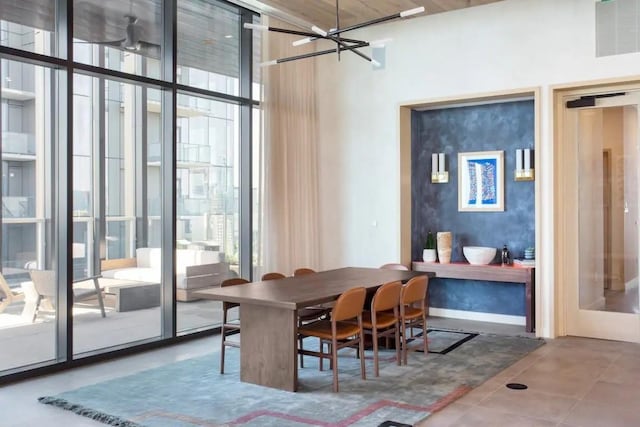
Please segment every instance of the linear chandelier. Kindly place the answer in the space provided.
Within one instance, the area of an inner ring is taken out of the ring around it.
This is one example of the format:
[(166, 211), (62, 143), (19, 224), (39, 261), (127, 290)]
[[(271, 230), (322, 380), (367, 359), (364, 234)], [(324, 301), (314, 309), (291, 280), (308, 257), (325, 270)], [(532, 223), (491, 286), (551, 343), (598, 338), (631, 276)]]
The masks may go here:
[(315, 25), (311, 27), (311, 32), (292, 30), (251, 23), (245, 23), (244, 28), (253, 30), (277, 32), (287, 34), (303, 36), (304, 38), (297, 40), (292, 43), (293, 46), (300, 46), (321, 39), (327, 40), (335, 42), (336, 46), (334, 49), (328, 49), (266, 61), (261, 63), (260, 66), (268, 66), (286, 62), (334, 53), (338, 55), (339, 61), (341, 51), (350, 51), (376, 66), (380, 66), (379, 62), (358, 50), (358, 49), (369, 46), (382, 45), (383, 41), (371, 42), (341, 37), (343, 33), (376, 24), (400, 18), (404, 18), (425, 12), (425, 7), (420, 7), (411, 9), (387, 16), (375, 19), (343, 28), (340, 27), (339, 8), (339, 0), (336, 0), (336, 28), (327, 31)]

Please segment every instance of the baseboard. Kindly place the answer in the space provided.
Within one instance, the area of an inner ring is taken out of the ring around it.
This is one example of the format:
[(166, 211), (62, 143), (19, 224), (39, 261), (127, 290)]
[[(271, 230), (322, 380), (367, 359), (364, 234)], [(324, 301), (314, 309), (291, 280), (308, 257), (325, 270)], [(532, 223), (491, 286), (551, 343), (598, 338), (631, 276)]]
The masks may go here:
[(526, 325), (526, 320), (525, 316), (506, 315), (502, 314), (467, 311), (448, 309), (429, 307), (429, 315), (431, 316), (451, 318), (487, 322), (506, 324), (524, 326)]

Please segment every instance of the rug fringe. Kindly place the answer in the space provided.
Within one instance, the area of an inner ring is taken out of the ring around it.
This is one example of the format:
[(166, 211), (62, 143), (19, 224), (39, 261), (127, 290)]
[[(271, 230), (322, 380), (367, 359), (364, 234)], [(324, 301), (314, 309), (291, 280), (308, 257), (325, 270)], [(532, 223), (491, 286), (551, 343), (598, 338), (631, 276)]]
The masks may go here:
[(71, 411), (77, 414), (103, 423), (109, 425), (119, 427), (144, 427), (143, 425), (125, 419), (88, 408), (81, 405), (71, 403), (65, 399), (47, 396), (37, 398), (39, 402), (45, 404), (50, 405)]

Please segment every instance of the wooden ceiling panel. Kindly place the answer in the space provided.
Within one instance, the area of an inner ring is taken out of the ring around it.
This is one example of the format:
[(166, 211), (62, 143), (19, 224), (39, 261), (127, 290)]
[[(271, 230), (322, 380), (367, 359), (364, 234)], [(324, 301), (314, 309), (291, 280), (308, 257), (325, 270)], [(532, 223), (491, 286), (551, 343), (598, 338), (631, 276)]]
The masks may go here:
[[(360, 23), (414, 8), (424, 6), (427, 14), (439, 13), (496, 2), (502, 0), (339, 0), (340, 26), (344, 27)], [(262, 4), (275, 9), (298, 20), (314, 24), (322, 28), (335, 28), (336, 16), (336, 0), (258, 0)]]

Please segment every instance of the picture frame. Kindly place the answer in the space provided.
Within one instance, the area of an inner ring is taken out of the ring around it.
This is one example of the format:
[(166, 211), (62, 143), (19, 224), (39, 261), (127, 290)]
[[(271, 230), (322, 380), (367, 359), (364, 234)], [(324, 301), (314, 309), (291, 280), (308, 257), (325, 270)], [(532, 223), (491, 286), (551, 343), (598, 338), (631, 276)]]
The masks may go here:
[(479, 212), (493, 212), (504, 211), (504, 151), (483, 151), (479, 152), (464, 152), (458, 153), (458, 211)]

